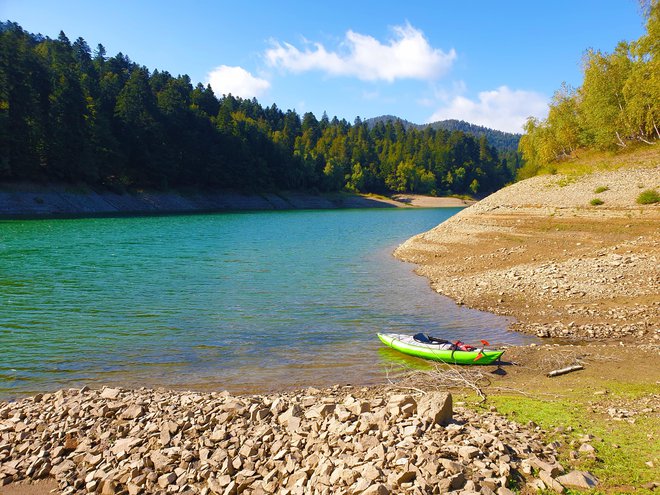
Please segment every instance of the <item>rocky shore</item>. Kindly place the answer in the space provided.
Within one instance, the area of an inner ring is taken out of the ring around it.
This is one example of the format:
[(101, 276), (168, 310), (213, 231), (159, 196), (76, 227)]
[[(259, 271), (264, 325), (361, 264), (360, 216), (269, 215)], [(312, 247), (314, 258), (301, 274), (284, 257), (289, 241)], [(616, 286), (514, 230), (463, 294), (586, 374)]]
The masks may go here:
[[(546, 337), (585, 340), (604, 340), (623, 339), (660, 344), (660, 204), (640, 205), (635, 200), (644, 189), (660, 189), (660, 166), (619, 170), (572, 176), (555, 175), (539, 176), (506, 187), (456, 215), (432, 230), (412, 238), (398, 248), (395, 256), (418, 265), (417, 272), (428, 278), (436, 291), (453, 298), (460, 304), (516, 318), (515, 330)], [(603, 204), (591, 205), (593, 198), (598, 198)]]
[(410, 393), (380, 388), (335, 387), (327, 390), (308, 389), (297, 392), (255, 396), (233, 396), (227, 393), (169, 392), (164, 390), (105, 388), (101, 390), (71, 389), (0, 404), (0, 487), (25, 480), (55, 479), (55, 491), (63, 494), (83, 493), (119, 494), (162, 493), (213, 494), (338, 494), (439, 493), (512, 495), (510, 487), (549, 488), (561, 493), (565, 487), (588, 488), (596, 485), (597, 479), (585, 472), (566, 473), (557, 460), (557, 443), (544, 443), (544, 432), (534, 425), (525, 427), (509, 421), (494, 411), (480, 414), (452, 404), (452, 396), (444, 392)]
[(95, 190), (87, 186), (76, 186), (60, 184), (37, 185), (33, 183), (17, 184), (0, 184), (0, 219), (112, 215), (186, 213), (226, 211), (312, 209), (403, 207), (463, 207), (473, 202), (451, 197), (430, 197), (415, 195), (395, 195), (390, 198), (378, 196), (342, 193), (317, 194), (294, 192), (247, 194), (229, 191), (206, 192), (202, 191), (160, 191), (138, 190), (120, 193), (109, 190)]

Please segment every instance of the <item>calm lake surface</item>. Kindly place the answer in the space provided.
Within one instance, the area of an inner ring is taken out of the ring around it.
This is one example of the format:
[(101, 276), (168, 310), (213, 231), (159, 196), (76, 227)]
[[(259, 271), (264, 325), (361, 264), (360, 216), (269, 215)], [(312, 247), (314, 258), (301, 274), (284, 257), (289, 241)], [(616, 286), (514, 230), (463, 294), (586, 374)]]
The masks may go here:
[(456, 209), (365, 209), (345, 210), (228, 213), (155, 217), (14, 221), (0, 222), (0, 399), (65, 387), (96, 386), (103, 384), (255, 392), (314, 385), (381, 383), (390, 368), (402, 361), (401, 355), (380, 345), (375, 332), (426, 332), (473, 342), (483, 337), (493, 342), (523, 343), (531, 338), (505, 331), (506, 319), (460, 307), (429, 289), (427, 280), (412, 273), (414, 266), (393, 259), (392, 250), (412, 235), (428, 230), (460, 210)]

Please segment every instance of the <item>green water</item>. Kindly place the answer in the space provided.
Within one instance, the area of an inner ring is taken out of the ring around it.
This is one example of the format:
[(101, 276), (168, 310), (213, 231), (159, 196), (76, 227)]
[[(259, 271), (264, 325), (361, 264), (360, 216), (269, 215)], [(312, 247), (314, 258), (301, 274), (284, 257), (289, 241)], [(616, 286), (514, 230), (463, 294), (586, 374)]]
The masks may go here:
[(64, 387), (111, 384), (252, 392), (311, 385), (321, 386), (337, 383), (365, 384), (383, 381), (386, 370), (399, 357), (383, 349), (374, 332), (408, 332), (427, 331), (455, 339), (521, 342), (525, 337), (505, 331), (506, 319), (462, 308), (431, 291), (426, 280), (413, 274), (413, 266), (394, 259), (391, 254), (398, 243), (443, 221), (459, 209), (366, 209), (362, 210), (300, 211), (127, 218), (13, 221), (0, 222), (0, 397), (5, 398)]

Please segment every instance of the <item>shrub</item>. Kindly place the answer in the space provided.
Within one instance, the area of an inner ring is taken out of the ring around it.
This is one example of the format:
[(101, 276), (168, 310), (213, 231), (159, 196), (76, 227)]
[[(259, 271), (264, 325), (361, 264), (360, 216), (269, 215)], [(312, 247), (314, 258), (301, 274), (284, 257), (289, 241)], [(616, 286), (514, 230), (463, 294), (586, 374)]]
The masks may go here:
[(660, 202), (660, 196), (655, 189), (647, 189), (639, 194), (638, 198), (636, 200), (638, 204), (652, 204)]
[(591, 205), (594, 206), (598, 206), (604, 204), (604, 201), (599, 198), (593, 198), (590, 202)]
[(598, 186), (594, 191), (594, 193), (598, 194), (599, 193), (605, 192), (605, 191), (609, 190), (609, 187), (605, 186)]

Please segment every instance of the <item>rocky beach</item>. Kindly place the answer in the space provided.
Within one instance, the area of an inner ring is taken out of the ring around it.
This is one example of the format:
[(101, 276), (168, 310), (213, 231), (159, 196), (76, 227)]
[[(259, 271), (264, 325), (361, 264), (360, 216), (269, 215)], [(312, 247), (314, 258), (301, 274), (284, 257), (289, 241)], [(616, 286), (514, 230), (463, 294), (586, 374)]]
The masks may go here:
[(137, 494), (141, 493), (264, 494), (350, 493), (361, 494), (413, 493), (512, 494), (507, 487), (529, 478), (532, 486), (594, 486), (598, 481), (586, 472), (566, 473), (557, 460), (556, 444), (545, 443), (541, 430), (512, 423), (494, 412), (478, 414), (460, 406), (454, 408), (451, 393), (430, 391), (423, 394), (372, 388), (336, 387), (324, 390), (310, 388), (294, 393), (241, 397), (223, 393), (168, 392), (163, 390), (105, 388), (101, 390), (69, 389), (0, 405), (0, 487), (23, 479), (53, 479), (47, 486), (59, 493)]

